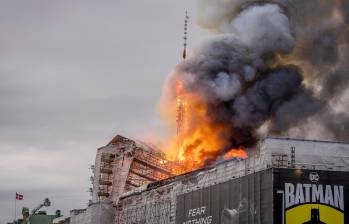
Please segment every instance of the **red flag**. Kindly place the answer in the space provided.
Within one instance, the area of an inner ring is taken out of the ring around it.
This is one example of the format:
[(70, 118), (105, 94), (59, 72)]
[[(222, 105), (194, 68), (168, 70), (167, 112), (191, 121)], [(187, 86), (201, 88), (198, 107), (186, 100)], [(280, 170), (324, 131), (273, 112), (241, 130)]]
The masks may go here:
[(19, 194), (16, 192), (16, 200), (23, 200), (23, 195)]

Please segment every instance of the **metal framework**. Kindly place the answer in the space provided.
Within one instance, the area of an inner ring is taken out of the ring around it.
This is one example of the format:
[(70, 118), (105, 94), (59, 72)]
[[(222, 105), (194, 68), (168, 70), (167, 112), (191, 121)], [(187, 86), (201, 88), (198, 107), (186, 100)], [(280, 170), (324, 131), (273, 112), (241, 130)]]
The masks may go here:
[(188, 26), (189, 18), (187, 10), (185, 13), (184, 28), (184, 38), (183, 36), (184, 41), (183, 46), (184, 46), (183, 55), (183, 60), (186, 60), (187, 56), (187, 42)]
[(184, 128), (185, 114), (186, 108), (184, 100), (181, 96), (178, 96), (177, 99), (177, 116), (176, 120), (177, 124), (177, 136), (179, 136), (181, 135)]
[(98, 195), (100, 199), (108, 198), (111, 194), (113, 181), (113, 163), (115, 159), (115, 154), (103, 153), (101, 157), (100, 173), (99, 184), (99, 188)]
[[(177, 115), (176, 119), (177, 125), (177, 136), (180, 136), (184, 128), (185, 119), (186, 113), (186, 105), (184, 97), (180, 95), (178, 95), (176, 99), (177, 101)], [(183, 53), (183, 60), (184, 62), (187, 58), (187, 52), (188, 26), (189, 18), (187, 10), (185, 13), (184, 28), (184, 39), (183, 48), (184, 46)]]
[(131, 164), (128, 176), (126, 183), (126, 189), (131, 189), (134, 187), (139, 187), (148, 183), (168, 178), (177, 175), (182, 172), (180, 165), (169, 161), (165, 158), (165, 156), (160, 153), (152, 151), (147, 151), (141, 148), (136, 148), (134, 152), (133, 160)]
[(116, 200), (122, 193), (147, 184), (153, 182), (169, 178), (177, 175), (183, 172), (181, 165), (167, 160), (165, 154), (151, 146), (141, 142), (137, 142), (117, 135), (106, 147), (106, 151), (101, 152), (99, 165), (97, 174), (96, 174), (98, 182), (96, 186), (98, 200), (100, 201), (108, 198)]

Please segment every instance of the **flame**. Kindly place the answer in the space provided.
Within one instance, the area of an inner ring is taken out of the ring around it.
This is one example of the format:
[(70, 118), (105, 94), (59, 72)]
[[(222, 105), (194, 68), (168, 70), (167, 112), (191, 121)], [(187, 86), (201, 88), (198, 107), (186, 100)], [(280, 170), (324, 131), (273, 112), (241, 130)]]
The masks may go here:
[(227, 152), (223, 155), (223, 159), (226, 160), (228, 160), (234, 158), (239, 158), (246, 159), (248, 156), (246, 152), (243, 148), (243, 147), (238, 148), (240, 149), (232, 149)]
[(192, 92), (186, 91), (180, 80), (175, 80), (171, 93), (176, 96), (167, 99), (166, 104), (162, 105), (166, 108), (162, 108), (168, 113), (164, 117), (171, 120), (169, 121), (173, 126), (173, 120), (176, 120), (176, 111), (181, 103), (184, 102), (185, 108), (185, 115), (180, 133), (173, 134), (163, 147), (169, 160), (175, 161), (182, 164), (186, 172), (194, 170), (216, 161), (219, 158), (229, 159), (234, 157), (243, 158), (247, 158), (247, 154), (242, 147), (238, 149), (232, 149), (227, 152), (228, 153), (222, 154), (227, 145), (231, 145), (226, 136), (221, 136), (226, 133), (227, 125), (212, 121), (209, 114), (207, 102), (203, 99), (198, 92)]

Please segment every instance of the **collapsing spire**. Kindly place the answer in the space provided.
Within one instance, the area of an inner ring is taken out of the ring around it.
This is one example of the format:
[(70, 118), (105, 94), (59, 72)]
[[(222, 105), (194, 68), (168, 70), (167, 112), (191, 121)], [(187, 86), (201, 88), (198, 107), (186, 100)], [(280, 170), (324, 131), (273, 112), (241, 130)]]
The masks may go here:
[[(177, 95), (177, 136), (180, 136), (183, 130), (184, 126), (185, 116), (185, 112), (186, 108), (185, 105), (185, 101), (181, 95)], [(185, 12), (184, 29), (184, 42), (183, 47), (184, 45), (183, 56), (183, 60), (185, 61), (187, 57), (187, 46), (188, 22), (189, 20), (188, 11)]]
[(179, 136), (181, 135), (184, 128), (185, 116), (185, 112), (186, 108), (184, 100), (181, 96), (178, 96), (177, 99), (177, 120), (176, 118), (177, 124), (177, 136)]
[(189, 20), (188, 11), (185, 12), (184, 28), (184, 46), (183, 55), (183, 59), (184, 61), (187, 57), (187, 37), (188, 31), (187, 33), (188, 29), (188, 22)]

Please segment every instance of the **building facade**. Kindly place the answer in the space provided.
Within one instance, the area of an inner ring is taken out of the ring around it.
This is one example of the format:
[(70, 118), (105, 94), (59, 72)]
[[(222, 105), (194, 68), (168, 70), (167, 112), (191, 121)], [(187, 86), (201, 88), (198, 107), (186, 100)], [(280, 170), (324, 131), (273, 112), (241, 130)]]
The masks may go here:
[(95, 163), (92, 168), (93, 172), (91, 179), (92, 184), (91, 193), (92, 198), (87, 208), (78, 212), (72, 212), (70, 219), (70, 223), (75, 224), (108, 224), (113, 222), (115, 213), (115, 208), (117, 205), (120, 197), (123, 193), (131, 191), (147, 184), (172, 177), (181, 172), (179, 165), (167, 160), (162, 152), (155, 147), (139, 141), (133, 140), (117, 135), (105, 146), (98, 149), (96, 155)]
[(250, 150), (249, 158), (245, 160), (236, 160), (225, 161), (209, 167), (165, 180), (151, 183), (135, 190), (127, 192), (122, 195), (116, 208), (115, 223), (121, 224), (140, 223), (178, 223), (182, 224), (205, 223), (239, 223), (243, 224), (252, 223), (259, 223), (263, 224), (278, 223), (290, 224), (299, 223), (348, 223), (349, 169), (349, 144), (339, 142), (311, 141), (277, 138), (267, 138), (258, 145), (256, 150)]

